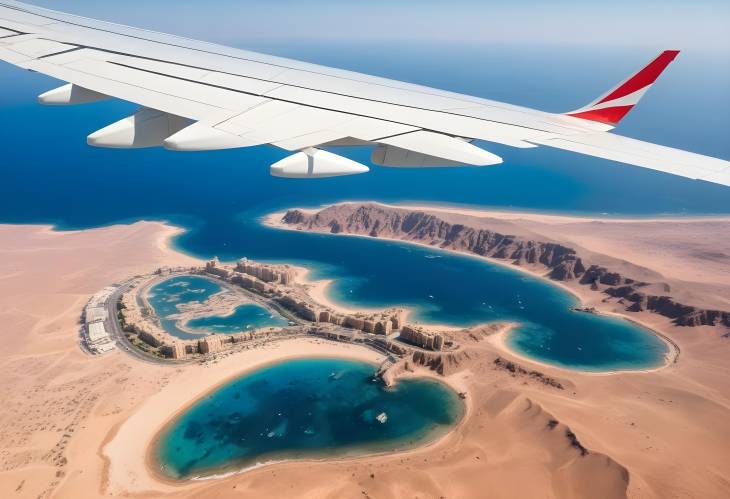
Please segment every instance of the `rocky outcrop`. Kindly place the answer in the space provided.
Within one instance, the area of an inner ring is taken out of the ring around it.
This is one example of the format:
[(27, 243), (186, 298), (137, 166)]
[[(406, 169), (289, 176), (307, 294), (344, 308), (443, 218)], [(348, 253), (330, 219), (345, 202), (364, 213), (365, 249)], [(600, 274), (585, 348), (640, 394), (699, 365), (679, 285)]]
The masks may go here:
[(670, 286), (665, 283), (646, 283), (587, 261), (574, 249), (553, 241), (543, 241), (457, 223), (451, 223), (436, 215), (422, 211), (389, 207), (372, 203), (334, 205), (312, 214), (295, 209), (287, 211), (281, 220), (284, 224), (308, 231), (353, 234), (404, 240), (511, 262), (516, 265), (544, 268), (548, 278), (558, 281), (576, 281), (619, 300), (632, 312), (649, 311), (672, 319), (675, 324), (681, 326), (721, 326), (730, 327), (730, 312), (705, 309), (677, 302), (670, 294)]
[(563, 384), (554, 378), (550, 377), (539, 371), (535, 370), (528, 370), (516, 363), (497, 357), (494, 361), (495, 367), (499, 369), (504, 370), (510, 373), (514, 376), (525, 376), (551, 387), (563, 390), (564, 388)]
[(468, 350), (461, 350), (454, 352), (449, 352), (445, 353), (439, 352), (414, 351), (410, 360), (416, 365), (420, 365), (428, 368), (436, 372), (441, 375), (449, 375), (461, 369), (462, 365), (472, 357)]
[(328, 208), (313, 214), (307, 214), (299, 210), (289, 210), (282, 219), (283, 223), (312, 231), (366, 235), (373, 237), (384, 237), (424, 243), (442, 248), (471, 253), (491, 258), (512, 260), (516, 264), (544, 265), (555, 273), (555, 278), (576, 278), (585, 272), (585, 266), (574, 250), (554, 242), (535, 241), (483, 229), (478, 229), (460, 224), (452, 224), (433, 215), (420, 211), (409, 211), (366, 204), (357, 206), (339, 205), (336, 209)]
[[(626, 285), (635, 284), (634, 280), (623, 276), (615, 272), (610, 272), (607, 268), (595, 265), (591, 265), (584, 273), (580, 280), (581, 284), (589, 284), (598, 283), (611, 286)], [(645, 284), (645, 283), (635, 283), (640, 285)], [(669, 291), (668, 286), (666, 291)]]

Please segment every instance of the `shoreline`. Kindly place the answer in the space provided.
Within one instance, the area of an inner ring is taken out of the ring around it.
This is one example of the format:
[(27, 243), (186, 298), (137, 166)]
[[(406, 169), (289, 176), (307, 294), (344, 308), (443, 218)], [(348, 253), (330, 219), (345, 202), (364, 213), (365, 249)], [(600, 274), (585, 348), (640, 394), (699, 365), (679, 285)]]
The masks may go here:
[[(373, 203), (392, 208), (428, 211), (434, 211), (480, 217), (489, 217), (509, 220), (513, 219), (554, 221), (559, 222), (583, 222), (595, 220), (604, 220), (608, 222), (635, 222), (639, 223), (656, 222), (690, 222), (713, 221), (730, 221), (730, 213), (683, 214), (679, 213), (655, 213), (643, 215), (613, 214), (602, 212), (567, 212), (540, 210), (536, 208), (494, 207), (486, 207), (477, 205), (440, 203), (436, 201), (406, 201), (394, 203), (370, 199), (366, 200), (358, 200), (348, 199), (338, 201), (328, 202), (315, 206), (295, 208), (306, 213), (313, 213), (330, 206), (342, 204), (358, 204)], [(261, 215), (259, 219), (268, 218), (272, 213), (282, 213), (280, 208), (273, 212)]]
[[(366, 313), (365, 314), (380, 312), (384, 308), (398, 308), (404, 311), (403, 319), (405, 323), (412, 318), (414, 310), (411, 307), (398, 305), (386, 305), (380, 308), (372, 308), (356, 306), (347, 306), (335, 301), (329, 294), (331, 291), (331, 285), (338, 279), (312, 279), (310, 276), (313, 270), (307, 267), (299, 265), (290, 265), (297, 270), (296, 283), (307, 287), (306, 293), (316, 302), (323, 306), (331, 308), (339, 313), (350, 314)], [(412, 323), (423, 327), (430, 331), (438, 332), (440, 331), (449, 332), (460, 331), (473, 326), (461, 326), (429, 322), (411, 321)]]
[[(730, 221), (730, 213), (665, 213), (633, 214), (589, 211), (570, 211), (548, 210), (532, 207), (521, 207), (484, 206), (473, 204), (440, 202), (432, 200), (411, 200), (395, 203), (370, 199), (348, 199), (323, 203), (314, 207), (298, 208), (302, 211), (309, 212), (337, 204), (350, 203), (369, 203), (373, 202), (389, 207), (409, 209), (429, 209), (435, 211), (455, 213), (464, 213), (476, 216), (492, 215), (507, 218), (544, 217), (558, 219), (580, 221), (603, 219), (613, 222), (646, 222), (719, 221)], [(139, 218), (133, 217), (114, 220), (102, 224), (85, 227), (66, 226), (63, 222), (43, 221), (16, 221), (4, 222), (0, 219), (0, 225), (11, 227), (30, 227), (47, 228), (49, 233), (73, 234), (86, 231), (145, 223), (160, 224), (180, 229), (182, 233), (189, 231), (193, 228), (177, 222), (176, 217), (189, 217), (183, 214), (174, 214), (158, 218), (143, 216)], [(197, 260), (206, 259), (173, 244), (169, 248)], [(261, 214), (257, 218), (266, 218), (268, 214)], [(278, 211), (283, 208), (272, 208)]]
[(499, 351), (511, 356), (520, 361), (530, 363), (543, 368), (554, 369), (570, 374), (574, 374), (590, 376), (613, 376), (625, 374), (633, 374), (652, 373), (664, 370), (672, 365), (677, 361), (679, 354), (679, 347), (675, 347), (675, 343), (667, 338), (662, 334), (650, 329), (651, 333), (656, 335), (668, 345), (668, 351), (663, 360), (662, 364), (655, 367), (639, 368), (615, 369), (596, 371), (591, 370), (565, 366), (557, 364), (552, 364), (536, 358), (531, 357), (510, 347), (508, 343), (508, 337), (511, 331), (501, 331), (489, 336), (486, 340), (491, 344)]
[[(375, 362), (354, 357), (350, 358), (335, 354), (311, 354), (309, 355), (295, 355), (271, 360), (259, 365), (248, 367), (239, 373), (219, 382), (204, 393), (189, 402), (182, 408), (174, 413), (155, 435), (148, 445), (145, 460), (151, 475), (160, 482), (170, 485), (184, 485), (194, 482), (209, 481), (246, 473), (253, 470), (284, 463), (303, 463), (346, 462), (369, 458), (397, 455), (404, 455), (429, 449), (436, 446), (465, 424), (472, 412), (470, 397), (464, 399), (456, 398), (463, 408), (461, 416), (453, 425), (445, 428), (421, 442), (388, 450), (370, 450), (365, 446), (348, 447), (347, 452), (341, 455), (325, 455), (325, 453), (335, 451), (334, 447), (321, 452), (321, 456), (314, 455), (310, 457), (296, 457), (266, 460), (228, 471), (223, 469), (197, 476), (174, 478), (162, 473), (159, 466), (160, 462), (155, 452), (163, 434), (171, 427), (176, 420), (199, 402), (223, 387), (255, 372), (291, 361), (309, 359), (334, 359), (365, 363), (377, 370), (379, 366)], [(398, 379), (425, 379), (439, 383), (456, 394), (469, 390), (464, 385), (444, 376), (440, 376), (425, 368), (419, 367), (417, 371), (400, 374)]]
[[(406, 322), (413, 316), (413, 309), (409, 307), (395, 305), (378, 308), (371, 308), (355, 306), (345, 306), (335, 301), (328, 295), (330, 291), (330, 287), (337, 279), (318, 279), (314, 280), (310, 278), (310, 274), (313, 272), (310, 268), (298, 265), (296, 266), (292, 265), (297, 271), (295, 282), (307, 287), (306, 292), (313, 300), (323, 306), (331, 308), (337, 312), (345, 314), (358, 314), (362, 313), (366, 314), (377, 313), (384, 309), (397, 308), (403, 310), (403, 321)], [(422, 326), (428, 330), (436, 332), (442, 331), (447, 332), (459, 331), (467, 328), (471, 326), (454, 326), (454, 325), (415, 321), (413, 323)]]
[[(570, 215), (550, 212), (490, 209), (467, 205), (431, 204), (393, 204), (375, 201), (383, 206), (406, 209), (430, 210), (474, 216), (494, 216), (508, 220), (513, 219), (554, 219), (560, 222), (576, 221), (581, 222), (604, 219), (613, 222), (680, 222), (703, 221), (730, 221), (730, 214), (713, 214), (691, 215), (669, 214), (665, 217), (654, 215), (618, 218), (605, 214)], [(109, 224), (85, 229), (64, 229), (59, 224), (39, 222), (35, 223), (18, 223), (0, 224), (12, 227), (33, 226), (42, 228), (49, 234), (69, 234), (118, 226), (130, 226), (140, 223), (158, 224), (172, 231), (160, 241), (159, 249), (163, 251), (175, 252), (192, 259), (201, 260), (200, 256), (194, 254), (175, 244), (175, 239), (191, 229), (174, 224), (170, 219), (143, 219), (113, 222)], [(307, 292), (314, 300), (343, 313), (366, 313), (379, 310), (360, 307), (349, 307), (337, 303), (327, 296), (329, 287), (335, 279), (324, 279), (312, 280), (307, 277), (313, 270), (301, 265), (289, 264), (297, 270), (296, 280), (301, 284), (310, 286)], [(423, 247), (478, 259), (525, 273), (542, 281), (559, 287), (577, 299), (579, 305), (586, 305), (587, 301), (581, 293), (563, 283), (548, 279), (544, 275), (531, 270), (494, 259), (468, 253), (440, 248), (426, 244), (394, 238), (380, 237), (376, 239), (413, 244)], [(603, 310), (598, 310), (602, 315), (619, 317), (641, 326), (664, 341), (675, 354), (672, 361), (668, 361), (667, 365), (677, 362), (681, 351), (680, 346), (665, 333), (639, 320), (621, 313)], [(273, 219), (278, 215), (285, 214), (286, 210), (261, 215), (257, 217), (261, 224), (273, 229), (297, 231)], [(445, 331), (457, 331), (470, 327), (431, 323), (418, 323), (427, 328)], [(335, 203), (323, 204), (316, 208), (297, 208), (304, 212), (313, 212), (334, 204), (368, 202), (374, 201), (340, 201)], [(406, 321), (413, 312), (409, 307), (403, 307)], [(345, 235), (353, 237), (369, 237), (356, 234), (325, 234), (330, 235)]]
[(291, 265), (296, 271), (295, 283), (305, 286), (307, 294), (316, 302), (326, 307), (331, 308), (337, 312), (345, 314), (370, 313), (380, 312), (383, 308), (371, 308), (355, 306), (350, 306), (337, 302), (329, 295), (330, 291), (330, 286), (334, 283), (336, 279), (312, 279), (311, 275), (315, 270), (301, 265)]
[(730, 221), (730, 214), (697, 214), (684, 216), (679, 214), (655, 214), (630, 216), (621, 214), (613, 215), (602, 213), (596, 213), (574, 214), (536, 210), (503, 210), (496, 208), (485, 208), (476, 206), (420, 203), (402, 203), (394, 204), (377, 202), (388, 207), (418, 210), (427, 210), (481, 217), (489, 217), (509, 220), (518, 219), (560, 223), (569, 222), (584, 222), (594, 220), (603, 220), (618, 223), (680, 222), (717, 221)]
[[(502, 350), (519, 358), (539, 365), (578, 373), (597, 374), (612, 374), (632, 372), (648, 372), (668, 367), (678, 361), (681, 350), (678, 344), (665, 333), (632, 317), (616, 312), (600, 309), (600, 304), (593, 304), (597, 309), (596, 315), (619, 318), (631, 322), (657, 337), (667, 346), (667, 353), (661, 365), (655, 368), (643, 369), (624, 369), (592, 372), (588, 370), (571, 368), (556, 364), (551, 364), (518, 352), (503, 342), (499, 346)], [(395, 238), (381, 237), (374, 238), (366, 235), (345, 233), (335, 234), (313, 231), (317, 233), (333, 236), (353, 237), (409, 244), (453, 255), (463, 256), (523, 273), (562, 290), (568, 293), (576, 299), (578, 305), (585, 306), (589, 304), (588, 293), (584, 295), (578, 290), (572, 288), (563, 283), (547, 278), (545, 274), (538, 273), (526, 267), (517, 266), (507, 262), (470, 253), (453, 250), (430, 245), (423, 243)], [(262, 223), (271, 228), (299, 232), (306, 232), (286, 225), (280, 222), (281, 216), (286, 212), (274, 212), (261, 218)], [(445, 330), (457, 331), (465, 329), (470, 326), (461, 327), (448, 325), (444, 325)], [(435, 324), (421, 323), (427, 327), (438, 327), (441, 325)], [(309, 210), (300, 210), (306, 212)]]

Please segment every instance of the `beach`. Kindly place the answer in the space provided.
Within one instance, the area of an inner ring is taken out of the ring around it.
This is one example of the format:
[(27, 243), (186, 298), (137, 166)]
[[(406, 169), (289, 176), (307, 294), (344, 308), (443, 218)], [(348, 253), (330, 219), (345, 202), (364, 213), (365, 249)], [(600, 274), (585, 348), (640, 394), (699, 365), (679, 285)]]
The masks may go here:
[[(218, 358), (213, 362), (206, 362), (188, 367), (164, 390), (147, 400), (134, 415), (122, 424), (103, 452), (109, 463), (109, 484), (116, 484), (119, 489), (109, 489), (112, 494), (152, 491), (160, 492), (178, 489), (181, 483), (164, 478), (151, 455), (156, 438), (165, 426), (180, 413), (210, 392), (245, 373), (274, 363), (293, 359), (317, 357), (335, 357), (366, 362), (377, 365), (384, 360), (383, 356), (374, 351), (349, 345), (312, 339), (293, 339), (274, 342), (263, 347), (230, 354)], [(145, 455), (143, 461), (137, 458)], [(169, 487), (159, 487), (162, 483)]]
[[(296, 497), (474, 497), (488, 490), (496, 497), (669, 497), (681, 490), (688, 497), (724, 497), (728, 491), (730, 434), (729, 344), (714, 327), (675, 327), (668, 319), (645, 311), (631, 317), (666, 335), (682, 349), (677, 360), (661, 369), (644, 372), (623, 372), (600, 376), (552, 367), (513, 356), (496, 341), (481, 341), (474, 346), (475, 355), (460, 371), (440, 379), (466, 394), (468, 415), (458, 427), (430, 446), (395, 454), (337, 460), (279, 463), (216, 479), (172, 483), (150, 468), (149, 453), (159, 430), (189, 404), (234, 377), (273, 361), (304, 356), (336, 356), (378, 363), (379, 355), (362, 347), (305, 339), (274, 343), (261, 350), (238, 352), (204, 364), (168, 365), (140, 361), (119, 350), (98, 357), (85, 354), (79, 346), (80, 312), (90, 296), (105, 286), (161, 266), (201, 264), (172, 248), (171, 241), (181, 230), (155, 221), (80, 231), (60, 232), (48, 226), (0, 226), (0, 301), (2, 308), (4, 349), (0, 356), (0, 371), (4, 404), (0, 409), (0, 436), (3, 442), (0, 493), (3, 497), (75, 497), (134, 495), (138, 497), (238, 497), (243, 496)], [(493, 361), (497, 355), (560, 380), (562, 390), (495, 368)], [(566, 436), (569, 429), (589, 452), (585, 456)], [(602, 301), (580, 287), (585, 303), (600, 306)], [(410, 375), (434, 374), (419, 367)], [(620, 244), (613, 251), (629, 256)]]
[(360, 313), (358, 312), (369, 313), (379, 312), (379, 309), (371, 309), (363, 307), (353, 307), (339, 301), (333, 300), (329, 293), (329, 289), (333, 281), (329, 279), (311, 279), (311, 270), (305, 267), (295, 266), (297, 272), (295, 282), (302, 285), (306, 286), (308, 295), (314, 299), (318, 303), (334, 310), (340, 313), (347, 314)]
[[(361, 306), (355, 307), (334, 299), (330, 294), (333, 280), (329, 279), (312, 279), (310, 270), (304, 267), (299, 266), (295, 266), (297, 273), (295, 281), (300, 284), (306, 287), (308, 295), (316, 302), (335, 311), (343, 314), (370, 313), (376, 313), (382, 309), (363, 307)], [(428, 322), (420, 324), (430, 331), (458, 331), (464, 328), (452, 325)], [(403, 310), (403, 321), (408, 323), (412, 311), (406, 307)]]

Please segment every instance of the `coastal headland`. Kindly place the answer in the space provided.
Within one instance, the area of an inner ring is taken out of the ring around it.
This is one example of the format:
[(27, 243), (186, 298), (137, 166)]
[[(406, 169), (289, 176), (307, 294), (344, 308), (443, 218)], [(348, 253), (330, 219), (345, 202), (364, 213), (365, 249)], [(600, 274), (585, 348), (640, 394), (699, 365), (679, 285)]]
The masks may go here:
[[(588, 304), (580, 309), (589, 312), (608, 308), (592, 306), (598, 298), (603, 303), (620, 304), (616, 311), (634, 313), (648, 312), (668, 318), (677, 326), (713, 326), (730, 331), (730, 270), (727, 266), (730, 222), (726, 219), (676, 220), (595, 220), (543, 215), (498, 214), (434, 207), (391, 206), (378, 203), (343, 203), (316, 210), (293, 209), (267, 216), (264, 222), (275, 227), (404, 241), (482, 257), (497, 263), (505, 263), (561, 284)], [(696, 239), (701, 230), (722, 234), (711, 240)]]
[[(631, 247), (620, 239), (626, 228), (610, 226), (605, 230), (615, 232), (616, 246), (577, 226), (573, 248), (584, 261), (616, 271), (609, 261), (590, 258), (582, 250), (645, 268), (652, 274), (617, 273), (651, 287), (665, 278), (677, 303), (698, 308), (690, 315), (701, 323), (680, 325), (673, 318), (649, 309), (627, 313), (628, 300), (608, 296), (599, 276), (598, 290), (571, 280), (562, 283), (585, 296), (584, 305), (601, 311), (628, 314), (670, 338), (681, 350), (681, 356), (666, 368), (644, 372), (620, 372), (603, 376), (545, 366), (514, 355), (500, 344), (501, 332), (488, 327), (466, 331), (443, 331), (459, 339), (463, 357), (442, 372), (410, 358), (400, 365), (398, 376), (437, 376), (464, 396), (468, 413), (454, 430), (428, 446), (393, 454), (335, 460), (281, 462), (210, 480), (177, 482), (166, 481), (149, 466), (149, 451), (159, 431), (182, 410), (223, 383), (257, 367), (290, 358), (333, 356), (381, 364), (387, 356), (363, 345), (310, 335), (268, 342), (259, 348), (212, 352), (185, 364), (145, 361), (119, 348), (99, 356), (82, 351), (80, 316), (90, 296), (108, 286), (125, 282), (131, 277), (151, 275), (160, 267), (204, 268), (204, 263), (171, 249), (169, 242), (180, 230), (154, 221), (80, 231), (58, 232), (47, 226), (0, 226), (0, 281), (4, 347), (0, 362), (4, 405), (0, 409), (1, 462), (0, 491), (3, 497), (74, 497), (134, 495), (138, 497), (240, 497), (244, 496), (297, 497), (474, 497), (490, 489), (496, 496), (601, 497), (667, 497), (684, 490), (689, 497), (725, 497), (730, 470), (726, 457), (730, 442), (730, 390), (727, 385), (729, 347), (720, 323), (702, 325), (699, 310), (722, 310), (722, 293), (705, 302), (703, 291), (722, 288), (723, 282), (709, 282), (716, 273), (697, 264), (705, 259), (721, 272), (730, 272), (721, 258), (712, 264), (712, 254), (726, 252), (727, 242), (719, 242), (709, 255), (702, 247), (680, 268), (665, 261), (650, 267), (631, 261)], [(673, 257), (682, 234), (653, 239), (642, 226), (647, 246)], [(323, 310), (331, 305), (308, 294)], [(676, 285), (695, 275), (686, 287)], [(580, 220), (584, 224), (612, 222)]]

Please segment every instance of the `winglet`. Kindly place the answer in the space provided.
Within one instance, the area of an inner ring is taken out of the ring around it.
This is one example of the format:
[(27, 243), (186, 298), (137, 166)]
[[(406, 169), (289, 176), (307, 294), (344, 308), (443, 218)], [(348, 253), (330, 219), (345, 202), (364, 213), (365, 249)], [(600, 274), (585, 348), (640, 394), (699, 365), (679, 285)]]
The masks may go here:
[(676, 57), (680, 52), (676, 50), (668, 50), (663, 52), (655, 59), (641, 70), (630, 77), (590, 104), (578, 110), (567, 113), (565, 115), (616, 126), (620, 121), (639, 101), (644, 94), (664, 70)]

